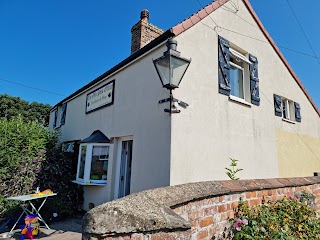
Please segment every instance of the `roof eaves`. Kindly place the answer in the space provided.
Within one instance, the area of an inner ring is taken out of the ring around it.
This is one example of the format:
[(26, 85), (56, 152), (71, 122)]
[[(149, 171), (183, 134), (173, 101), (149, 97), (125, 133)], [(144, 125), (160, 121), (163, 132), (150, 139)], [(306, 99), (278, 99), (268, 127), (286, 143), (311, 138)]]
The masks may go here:
[(79, 94), (100, 81), (104, 79), (121, 68), (128, 64), (147, 52), (155, 47), (167, 39), (173, 36), (172, 29), (170, 29), (166, 31), (161, 35), (146, 45), (142, 48), (132, 54), (121, 62), (110, 69), (87, 84), (70, 95), (62, 100), (58, 103), (52, 107), (50, 111), (54, 109), (58, 106)]

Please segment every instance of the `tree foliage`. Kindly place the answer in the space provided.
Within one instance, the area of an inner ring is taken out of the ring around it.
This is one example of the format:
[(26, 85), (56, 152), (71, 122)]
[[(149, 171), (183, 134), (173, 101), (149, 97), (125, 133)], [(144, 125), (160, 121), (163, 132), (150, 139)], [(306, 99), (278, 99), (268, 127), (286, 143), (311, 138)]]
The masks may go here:
[(49, 104), (45, 104), (34, 102), (30, 103), (18, 97), (8, 96), (10, 95), (4, 94), (0, 94), (0, 117), (6, 117), (9, 119), (21, 115), (22, 119), (27, 122), (36, 120), (42, 123), (43, 122), (45, 126), (48, 126), (49, 120), (50, 110), (51, 106)]

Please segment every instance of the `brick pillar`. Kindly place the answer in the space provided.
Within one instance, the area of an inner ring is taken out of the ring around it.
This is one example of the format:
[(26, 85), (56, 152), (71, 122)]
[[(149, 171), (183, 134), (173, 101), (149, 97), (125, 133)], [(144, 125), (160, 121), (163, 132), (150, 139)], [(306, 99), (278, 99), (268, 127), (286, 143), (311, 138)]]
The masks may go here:
[(132, 35), (131, 48), (131, 53), (135, 52), (143, 47), (151, 41), (161, 35), (164, 31), (161, 29), (148, 22), (149, 20), (149, 14), (148, 10), (142, 10), (140, 16), (140, 21), (133, 26), (131, 30)]

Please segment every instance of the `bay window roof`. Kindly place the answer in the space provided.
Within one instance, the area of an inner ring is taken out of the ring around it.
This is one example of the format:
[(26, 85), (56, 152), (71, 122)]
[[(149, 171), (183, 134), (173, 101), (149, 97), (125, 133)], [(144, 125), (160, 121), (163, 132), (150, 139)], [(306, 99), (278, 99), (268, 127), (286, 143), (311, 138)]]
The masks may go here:
[(94, 131), (89, 137), (88, 137), (80, 141), (80, 143), (110, 143), (110, 139), (106, 136), (99, 130)]

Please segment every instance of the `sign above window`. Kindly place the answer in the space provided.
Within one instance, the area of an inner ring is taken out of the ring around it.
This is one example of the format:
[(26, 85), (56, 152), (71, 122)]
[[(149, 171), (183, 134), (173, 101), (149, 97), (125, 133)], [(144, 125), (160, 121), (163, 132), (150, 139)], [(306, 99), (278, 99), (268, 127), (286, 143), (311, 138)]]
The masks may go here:
[(87, 94), (86, 101), (86, 113), (89, 113), (98, 110), (102, 108), (113, 104), (114, 100), (114, 94), (115, 80), (113, 80), (102, 86)]

